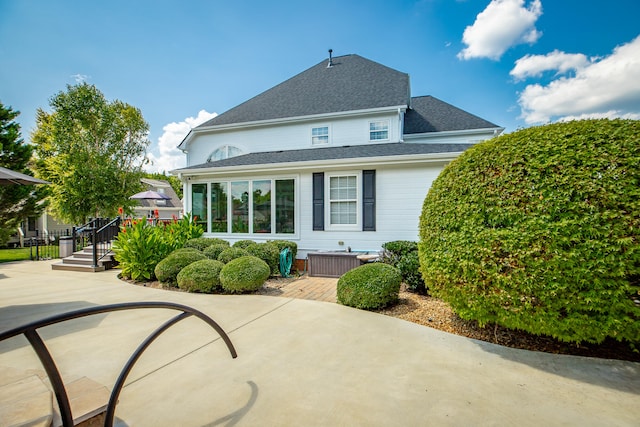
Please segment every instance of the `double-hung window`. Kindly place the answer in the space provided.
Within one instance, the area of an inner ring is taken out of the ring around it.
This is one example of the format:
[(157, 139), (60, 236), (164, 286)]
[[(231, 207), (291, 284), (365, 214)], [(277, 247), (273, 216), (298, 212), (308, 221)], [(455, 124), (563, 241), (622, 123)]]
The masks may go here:
[(386, 121), (373, 121), (369, 123), (369, 141), (389, 140), (389, 122), (385, 120)]
[(329, 184), (328, 198), (329, 210), (329, 222), (330, 226), (353, 226), (358, 224), (358, 175), (341, 175), (339, 176), (329, 176), (328, 182)]
[(328, 144), (329, 140), (329, 126), (322, 126), (320, 127), (312, 127), (312, 145), (321, 145)]

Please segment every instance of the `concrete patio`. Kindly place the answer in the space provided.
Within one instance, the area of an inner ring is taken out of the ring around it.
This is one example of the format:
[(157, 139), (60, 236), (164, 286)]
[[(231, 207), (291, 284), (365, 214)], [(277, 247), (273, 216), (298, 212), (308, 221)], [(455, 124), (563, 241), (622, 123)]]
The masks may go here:
[[(233, 360), (222, 340), (209, 326), (192, 317), (169, 329), (147, 349), (131, 373), (117, 405), (118, 426), (470, 426), (636, 426), (640, 424), (640, 363), (555, 355), (512, 349), (457, 336), (393, 318), (326, 302), (287, 297), (244, 295), (200, 295), (146, 288), (118, 281), (116, 269), (98, 273), (53, 272), (50, 261), (0, 264), (0, 332), (44, 316), (88, 306), (137, 301), (166, 301), (189, 305), (211, 316), (229, 335), (239, 355)], [(98, 315), (40, 329), (66, 383), (86, 377), (110, 390), (129, 356), (147, 335), (176, 313), (168, 310), (148, 309)], [(24, 337), (17, 337), (0, 343), (0, 385), (5, 384), (15, 372), (42, 372), (42, 367)]]

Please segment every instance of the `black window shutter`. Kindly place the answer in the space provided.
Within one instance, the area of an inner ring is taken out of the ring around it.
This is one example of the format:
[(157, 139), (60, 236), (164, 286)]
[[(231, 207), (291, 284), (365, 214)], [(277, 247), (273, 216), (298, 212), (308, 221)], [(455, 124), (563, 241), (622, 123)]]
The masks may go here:
[(313, 173), (313, 198), (313, 230), (322, 231), (324, 230), (324, 173)]
[(375, 199), (376, 195), (375, 180), (375, 170), (363, 170), (362, 176), (363, 178), (363, 231), (376, 231), (376, 220), (375, 216), (376, 212)]

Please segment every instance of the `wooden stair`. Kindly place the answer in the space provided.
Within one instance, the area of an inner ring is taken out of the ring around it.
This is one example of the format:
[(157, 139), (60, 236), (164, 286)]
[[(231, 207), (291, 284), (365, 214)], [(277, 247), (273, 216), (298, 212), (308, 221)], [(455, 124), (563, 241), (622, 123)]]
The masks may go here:
[[(102, 257), (98, 262), (98, 266), (93, 266), (93, 246), (87, 246), (80, 251), (74, 252), (70, 257), (63, 258), (61, 262), (52, 265), (52, 269), (57, 270), (77, 271), (86, 272), (97, 272), (112, 268), (114, 263), (113, 256), (113, 252), (109, 250), (98, 250), (98, 258)], [(106, 256), (101, 256), (106, 253)]]

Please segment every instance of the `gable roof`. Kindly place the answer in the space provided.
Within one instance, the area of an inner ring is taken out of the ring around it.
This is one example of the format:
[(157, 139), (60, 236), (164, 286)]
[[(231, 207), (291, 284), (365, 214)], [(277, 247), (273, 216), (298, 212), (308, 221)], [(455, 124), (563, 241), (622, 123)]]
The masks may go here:
[(382, 157), (386, 158), (394, 156), (419, 155), (454, 153), (461, 153), (473, 145), (471, 144), (431, 143), (380, 143), (378, 144), (362, 144), (350, 146), (327, 147), (311, 149), (302, 149), (281, 151), (259, 152), (252, 153), (178, 169), (172, 172), (182, 172), (197, 169), (210, 169), (232, 167), (301, 162), (309, 162), (328, 161), (340, 159), (349, 159)]
[(357, 55), (352, 54), (333, 58), (332, 66), (328, 67), (329, 59), (325, 60), (276, 86), (233, 108), (200, 125), (196, 129), (214, 126), (295, 117), (397, 106), (408, 106), (410, 95), (409, 75), (395, 70)]
[(500, 127), (490, 122), (451, 105), (432, 96), (420, 96), (411, 99), (411, 108), (406, 111), (404, 121), (404, 135), (427, 133), (430, 132), (441, 132), (461, 130), (466, 130), (490, 128), (498, 128)]

